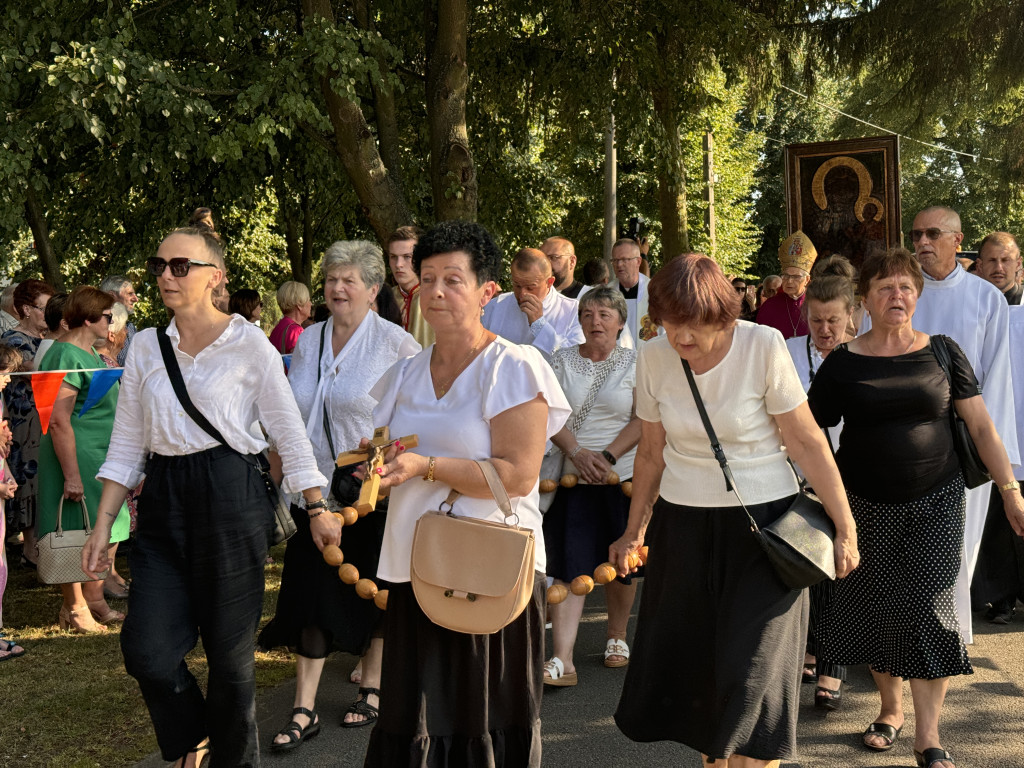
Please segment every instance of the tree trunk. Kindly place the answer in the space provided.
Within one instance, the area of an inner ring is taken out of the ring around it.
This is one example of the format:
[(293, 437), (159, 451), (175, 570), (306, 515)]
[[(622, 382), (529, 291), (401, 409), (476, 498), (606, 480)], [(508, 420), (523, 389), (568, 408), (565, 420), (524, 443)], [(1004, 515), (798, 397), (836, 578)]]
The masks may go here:
[[(383, 161), (374, 136), (359, 105), (335, 92), (329, 83), (338, 73), (329, 71), (321, 79), (321, 89), (324, 95), (328, 114), (334, 129), (336, 144), (339, 156), (370, 224), (382, 244), (397, 227), (412, 223), (412, 215), (398, 185)], [(322, 17), (334, 24), (334, 16), (330, 0), (301, 0), (305, 18)]]
[(65, 290), (64, 282), (60, 270), (59, 262), (53, 250), (43, 210), (31, 181), (28, 182), (25, 204), (26, 217), (33, 235), (35, 247), (40, 260), (43, 280), (61, 293)]
[(466, 99), (469, 79), (467, 61), (468, 10), (465, 0), (429, 0), (425, 3), (427, 56), (426, 102), (431, 152), (431, 184), (437, 220), (460, 219), (474, 221), (477, 215), (478, 187), (466, 123)]
[(608, 123), (605, 136), (604, 181), (604, 239), (603, 258), (610, 263), (612, 247), (617, 238), (617, 156), (615, 138), (615, 122), (613, 110), (609, 107), (608, 116)]
[(686, 181), (679, 127), (680, 111), (675, 95), (667, 89), (656, 91), (653, 95), (654, 107), (663, 130), (664, 140), (664, 160), (658, 172), (659, 192), (659, 208), (662, 227), (663, 249), (663, 263), (690, 250), (686, 212)]
[[(404, 190), (404, 181), (400, 161), (400, 145), (393, 85), (388, 78), (387, 63), (383, 57), (378, 57), (377, 60), (381, 75), (379, 80), (370, 79), (374, 95), (374, 112), (379, 148), (382, 160), (398, 190)], [(376, 31), (369, 0), (356, 0), (354, 5), (356, 22), (360, 28), (371, 33)]]

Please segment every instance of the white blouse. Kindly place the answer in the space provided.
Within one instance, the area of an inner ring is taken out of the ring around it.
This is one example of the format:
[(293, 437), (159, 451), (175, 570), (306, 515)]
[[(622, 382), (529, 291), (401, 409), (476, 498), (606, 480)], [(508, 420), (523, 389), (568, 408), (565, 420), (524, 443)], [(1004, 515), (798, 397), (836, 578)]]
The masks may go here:
[[(773, 415), (790, 412), (807, 400), (781, 333), (772, 328), (737, 320), (730, 348), (723, 359), (708, 372), (693, 376), (746, 505), (769, 502), (795, 494), (798, 489), (795, 476), (789, 465)], [(714, 457), (678, 355), (665, 336), (659, 336), (640, 346), (637, 368), (637, 414), (645, 421), (662, 423), (666, 431), (665, 466), (660, 495), (672, 503), (700, 507), (738, 507), (735, 495), (726, 491), (724, 477)]]
[[(336, 357), (332, 352), (333, 317), (310, 327), (300, 335), (294, 351), (288, 379), (316, 457), (317, 465), (326, 478), (330, 478), (334, 470), (336, 455), (332, 456), (323, 425), (323, 405), (326, 401), (332, 439), (337, 454), (358, 448), (360, 439), (372, 437), (375, 427), (385, 425), (373, 423), (373, 411), (376, 401), (369, 393), (371, 386), (399, 359), (416, 354), (422, 348), (408, 332), (370, 311)], [(320, 357), (321, 335), (324, 339), (323, 353)], [(325, 487), (323, 491), (325, 497), (330, 489)], [(317, 379), (318, 366), (320, 374), (319, 385)]]
[[(513, 344), (498, 336), (462, 371), (441, 400), (435, 397), (429, 368), (432, 346), (415, 356), (398, 362), (370, 391), (379, 402), (374, 412), (374, 425), (390, 425), (392, 435), (418, 434), (419, 446), (411, 450), (421, 455), (482, 460), (492, 456), (490, 420), (512, 408), (542, 396), (548, 404), (546, 438), (561, 429), (571, 411), (551, 369), (539, 351), (530, 346)], [(416, 520), (429, 510), (437, 510), (452, 489), (444, 484), (416, 477), (393, 489), (378, 570), (379, 578), (396, 583), (409, 581), (412, 542)], [(546, 566), (537, 480), (528, 495), (510, 499), (522, 526), (535, 531), (535, 568), (543, 572)], [(505, 520), (493, 499), (461, 497), (454, 504), (454, 514), (497, 521)]]
[[(551, 366), (574, 413), (566, 424), (571, 424), (586, 398), (599, 366), (607, 364), (613, 367), (598, 393), (592, 408), (575, 436), (583, 448), (599, 452), (607, 447), (631, 420), (634, 402), (634, 389), (636, 385), (636, 350), (617, 347), (609, 359), (601, 363), (596, 363), (580, 355), (578, 346), (559, 350), (552, 358)], [(636, 447), (619, 457), (613, 469), (623, 481), (632, 477)], [(579, 474), (572, 462), (566, 457), (562, 474)], [(578, 482), (585, 483), (581, 475)]]
[[(811, 371), (815, 372), (820, 369), (824, 359), (812, 341), (808, 347), (810, 336), (798, 336), (786, 340), (786, 346), (792, 358), (798, 375), (805, 392), (809, 390), (812, 376)], [(833, 451), (838, 450), (840, 437), (844, 421), (840, 420), (838, 424), (827, 429)], [(810, 362), (808, 358), (808, 348), (810, 352)]]
[[(178, 348), (180, 337), (173, 318), (167, 330), (191, 400), (234, 450), (249, 455), (258, 453), (269, 445), (261, 433), (251, 427), (257, 421), (265, 427), (282, 458), (284, 477), (282, 488), (289, 493), (324, 485), (326, 480), (318, 469), (281, 364), (281, 358), (261, 329), (234, 315), (223, 333), (193, 358)], [(109, 479), (132, 489), (143, 479), (146, 455), (184, 456), (213, 448), (221, 444), (196, 424), (179, 403), (165, 369), (157, 338), (158, 328), (139, 331), (130, 347), (123, 374), (109, 450), (96, 478)]]

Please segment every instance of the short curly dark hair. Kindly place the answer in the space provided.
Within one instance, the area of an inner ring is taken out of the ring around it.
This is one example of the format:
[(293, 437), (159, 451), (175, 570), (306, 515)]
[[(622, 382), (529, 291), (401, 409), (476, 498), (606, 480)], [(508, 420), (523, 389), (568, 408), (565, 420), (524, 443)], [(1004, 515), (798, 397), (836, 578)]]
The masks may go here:
[(440, 254), (460, 251), (466, 253), (470, 259), (470, 267), (477, 279), (478, 284), (499, 279), (502, 262), (502, 253), (490, 233), (482, 226), (473, 222), (454, 220), (439, 223), (419, 239), (413, 251), (413, 268), (419, 276), (422, 262), (429, 257)]

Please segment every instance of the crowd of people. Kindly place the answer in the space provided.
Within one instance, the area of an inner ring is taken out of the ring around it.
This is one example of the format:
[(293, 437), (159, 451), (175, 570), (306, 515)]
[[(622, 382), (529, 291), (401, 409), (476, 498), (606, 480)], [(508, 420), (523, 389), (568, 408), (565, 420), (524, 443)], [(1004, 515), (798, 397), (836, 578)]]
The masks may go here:
[[(779, 273), (751, 283), (700, 254), (679, 254), (650, 276), (645, 242), (625, 238), (579, 270), (572, 241), (556, 236), (511, 255), (509, 292), (499, 286), (504, 256), (483, 226), (462, 222), (399, 229), (384, 243), (337, 241), (322, 258), (323, 302), (318, 318), (308, 285), (285, 281), (275, 294), (282, 318), (267, 335), (259, 326), (264, 298), (254, 289), (228, 291), (224, 243), (205, 207), (164, 239), (145, 265), (171, 318), (166, 328), (135, 328), (135, 286), (124, 274), (62, 294), (43, 281), (28, 279), (4, 292), (0, 350), (0, 533), (31, 569), (55, 529), (90, 529), (76, 580), (60, 583), (59, 627), (80, 634), (118, 628), (127, 672), (139, 682), (163, 757), (179, 766), (257, 764), (260, 748), (292, 752), (323, 729), (316, 698), (325, 659), (336, 650), (357, 655), (358, 696), (336, 720), (343, 727), (373, 727), (365, 765), (540, 766), (542, 691), (580, 684), (587, 672), (573, 658), (586, 590), (566, 589), (608, 563), (605, 666), (626, 669), (614, 722), (633, 741), (680, 741), (720, 768), (760, 768), (796, 756), (801, 682), (815, 684), (814, 706), (841, 711), (847, 666), (868, 664), (879, 693), (879, 713), (861, 736), (867, 750), (892, 750), (904, 727), (903, 682), (908, 679), (914, 704), (914, 755), (918, 766), (954, 767), (939, 730), (949, 678), (971, 674), (972, 608), (998, 624), (1010, 622), (1024, 590), (1024, 506), (1019, 487), (1024, 363), (1009, 350), (1024, 343), (1020, 250), (1011, 234), (985, 237), (971, 275), (956, 259), (963, 236), (956, 212), (932, 206), (913, 218), (912, 251), (896, 248), (868, 255), (858, 269), (840, 255), (819, 256), (807, 235), (794, 231), (779, 248)], [(491, 469), (511, 500), (519, 525), (534, 532), (533, 587), (520, 614), (493, 635), (457, 633), (430, 620), (413, 592), (410, 562), (416, 523), (429, 509), (499, 523)], [(297, 532), (288, 542), (276, 612), (256, 643), (295, 654), (297, 682), (292, 709), (278, 734), (257, 744), (253, 653), (274, 513), (266, 476), (286, 493)], [(799, 591), (785, 585), (751, 531), (745, 511), (764, 528), (788, 510), (802, 485), (813, 489), (833, 523), (836, 578)], [(373, 513), (343, 521), (367, 477), (367, 465), (335, 466), (338, 455), (362, 446), (382, 425), (419, 443), (388, 445), (374, 471), (384, 496)], [(321, 553), (343, 541), (345, 562), (389, 592), (385, 611), (358, 595)], [(956, 450), (959, 418), (992, 480), (967, 489)], [(64, 373), (50, 409), (39, 409), (31, 373)], [(210, 666), (205, 694), (184, 658), (201, 637)], [(0, 638), (0, 662), (30, 652), (13, 638)], [(639, 578), (643, 581), (635, 634), (626, 638)], [(128, 547), (128, 581), (116, 569), (117, 546)], [(9, 560), (0, 558), (0, 627)], [(120, 380), (101, 392), (96, 381), (118, 368)], [(545, 605), (548, 585), (567, 598)]]

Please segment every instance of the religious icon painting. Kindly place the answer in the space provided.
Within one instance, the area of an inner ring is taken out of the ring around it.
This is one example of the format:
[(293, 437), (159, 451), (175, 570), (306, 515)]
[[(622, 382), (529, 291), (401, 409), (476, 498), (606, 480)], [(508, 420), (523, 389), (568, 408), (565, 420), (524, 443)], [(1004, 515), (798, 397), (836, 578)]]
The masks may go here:
[(870, 138), (787, 145), (785, 151), (786, 175), (787, 228), (790, 233), (801, 229), (817, 249), (819, 259), (830, 254), (844, 255), (858, 269), (866, 256), (877, 250), (885, 250), (901, 243), (901, 218), (899, 188), (899, 144), (896, 135)]

